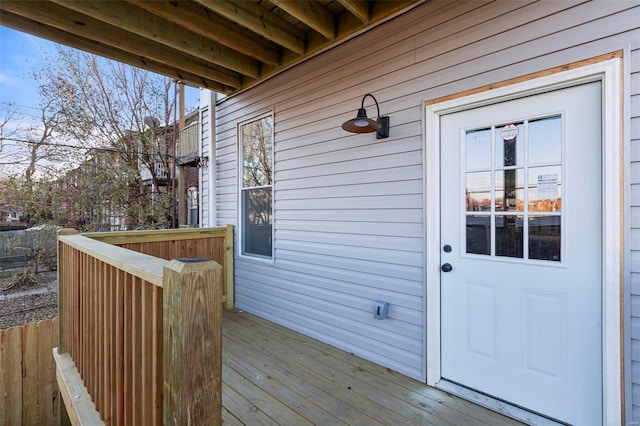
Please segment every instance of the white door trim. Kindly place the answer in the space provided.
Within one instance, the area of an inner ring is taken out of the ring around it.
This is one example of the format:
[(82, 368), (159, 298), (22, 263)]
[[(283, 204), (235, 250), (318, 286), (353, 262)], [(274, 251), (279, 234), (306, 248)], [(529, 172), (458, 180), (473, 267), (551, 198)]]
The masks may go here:
[(602, 275), (603, 291), (602, 296), (603, 334), (602, 338), (603, 404), (603, 424), (621, 424), (623, 418), (622, 407), (622, 384), (621, 345), (623, 337), (621, 304), (622, 298), (622, 206), (621, 119), (621, 59), (612, 59), (486, 91), (427, 105), (425, 109), (425, 157), (426, 245), (425, 266), (427, 303), (426, 307), (427, 335), (426, 350), (427, 368), (426, 383), (434, 387), (441, 380), (440, 345), (440, 189), (440, 116), (446, 114), (571, 86), (588, 81), (601, 81), (603, 90), (602, 97), (603, 108), (602, 143), (602, 209), (603, 219), (602, 240), (603, 244)]

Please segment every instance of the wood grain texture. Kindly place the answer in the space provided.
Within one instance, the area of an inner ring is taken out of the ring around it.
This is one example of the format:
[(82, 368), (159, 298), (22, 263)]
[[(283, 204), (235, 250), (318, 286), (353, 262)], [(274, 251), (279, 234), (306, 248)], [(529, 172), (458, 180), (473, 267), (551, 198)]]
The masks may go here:
[(164, 350), (163, 368), (164, 372), (164, 424), (221, 424), (222, 418), (221, 375), (222, 329), (222, 267), (214, 261), (191, 262), (187, 263), (174, 259), (165, 269), (163, 306)]
[(282, 425), (327, 424), (344, 425), (348, 424), (463, 425), (481, 425), (504, 426), (521, 424), (516, 421), (436, 389), (363, 359), (248, 313), (225, 310), (223, 322), (224, 345), (223, 352), (223, 419), (230, 424), (265, 424)]
[(80, 425), (85, 426), (100, 425), (104, 424), (95, 408), (90, 396), (83, 384), (82, 380), (71, 358), (68, 353), (62, 354), (61, 355), (56, 348), (53, 351), (53, 356), (56, 362), (57, 380), (72, 426)]
[(55, 369), (51, 352), (53, 346), (57, 343), (58, 333), (58, 318), (0, 330), (0, 425), (4, 426), (23, 425), (58, 425), (58, 402), (59, 396), (55, 381)]

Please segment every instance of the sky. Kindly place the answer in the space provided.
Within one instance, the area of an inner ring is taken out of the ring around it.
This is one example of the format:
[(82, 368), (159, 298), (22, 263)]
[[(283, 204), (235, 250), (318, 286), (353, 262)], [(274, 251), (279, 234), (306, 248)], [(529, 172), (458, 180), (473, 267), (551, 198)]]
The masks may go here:
[(33, 107), (38, 105), (38, 97), (35, 84), (31, 78), (32, 69), (37, 68), (44, 56), (44, 52), (55, 50), (54, 43), (4, 27), (0, 25), (0, 103), (15, 103), (22, 113), (34, 112)]
[[(0, 26), (0, 103), (16, 103), (19, 108), (31, 108), (38, 103), (37, 91), (34, 82), (31, 77), (32, 69), (37, 69), (44, 58), (46, 52), (55, 52), (55, 43), (24, 33), (6, 27)], [(186, 104), (193, 107), (197, 106), (198, 90), (194, 88), (187, 88), (186, 97)]]
[[(12, 103), (23, 121), (34, 117), (38, 112), (38, 96), (36, 83), (32, 77), (33, 70), (39, 69), (47, 53), (53, 53), (56, 49), (56, 43), (14, 30), (0, 25), (0, 111)], [(187, 87), (185, 92), (187, 112), (192, 111), (198, 104), (198, 88)]]

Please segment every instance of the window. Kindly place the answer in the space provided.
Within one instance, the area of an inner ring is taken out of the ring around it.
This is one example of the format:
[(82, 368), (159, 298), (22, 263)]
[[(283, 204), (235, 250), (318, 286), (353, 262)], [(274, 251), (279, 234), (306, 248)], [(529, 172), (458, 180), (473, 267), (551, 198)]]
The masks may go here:
[(242, 157), (241, 208), (241, 254), (246, 255), (267, 258), (272, 258), (273, 186), (273, 115), (268, 115), (253, 121), (240, 125), (240, 133)]
[(502, 257), (561, 262), (562, 214), (562, 115), (555, 115), (506, 125), (469, 130), (465, 134), (465, 166), (464, 181), (465, 187), (466, 253)]

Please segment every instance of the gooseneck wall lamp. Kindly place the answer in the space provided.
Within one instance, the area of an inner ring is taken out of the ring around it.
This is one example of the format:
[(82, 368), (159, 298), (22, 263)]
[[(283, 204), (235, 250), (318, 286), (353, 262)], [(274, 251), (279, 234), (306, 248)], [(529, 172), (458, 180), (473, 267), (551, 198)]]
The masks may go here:
[[(377, 132), (377, 139), (388, 138), (389, 136), (389, 116), (380, 116), (380, 111), (378, 103), (374, 96), (370, 94), (366, 94), (362, 99), (361, 107), (358, 111), (356, 118), (346, 121), (342, 126), (343, 129), (349, 132), (356, 133), (366, 133)], [(378, 114), (377, 120), (369, 119), (364, 108), (364, 101), (367, 96), (371, 97), (374, 101), (376, 105)]]

